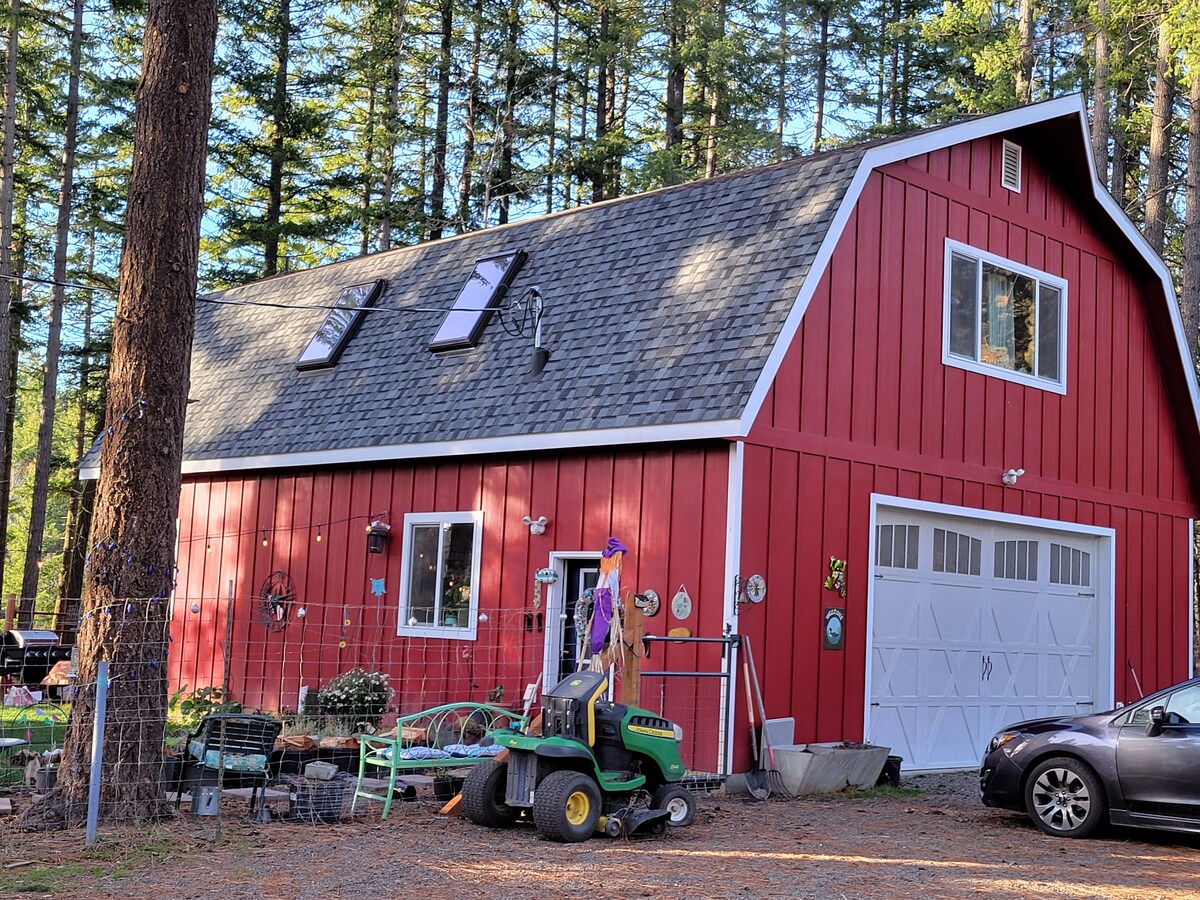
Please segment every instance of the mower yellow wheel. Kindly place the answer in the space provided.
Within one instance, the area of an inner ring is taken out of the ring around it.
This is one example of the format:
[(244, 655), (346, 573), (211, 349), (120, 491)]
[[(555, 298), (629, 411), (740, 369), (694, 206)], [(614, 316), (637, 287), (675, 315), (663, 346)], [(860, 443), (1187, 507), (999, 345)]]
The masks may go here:
[(548, 773), (536, 788), (533, 805), (533, 820), (540, 834), (547, 839), (562, 842), (576, 842), (586, 840), (594, 831), (601, 815), (601, 792), (595, 780), (587, 775), (576, 771), (561, 770)]
[(580, 826), (588, 820), (591, 809), (591, 803), (589, 797), (582, 791), (576, 791), (567, 798), (565, 812), (568, 823), (574, 826)]

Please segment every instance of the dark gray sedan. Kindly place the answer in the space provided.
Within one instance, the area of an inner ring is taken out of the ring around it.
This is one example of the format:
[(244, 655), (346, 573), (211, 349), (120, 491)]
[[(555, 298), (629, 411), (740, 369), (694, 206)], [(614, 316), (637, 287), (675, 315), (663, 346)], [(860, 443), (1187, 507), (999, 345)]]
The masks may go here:
[(1194, 678), (1156, 693), (1124, 708), (1091, 715), (1037, 719), (1014, 724), (990, 738), (980, 772), (981, 799), (986, 806), (1026, 812), (1037, 826), (1048, 834), (1070, 837), (1087, 837), (1104, 823), (1177, 831), (1200, 832), (1200, 678)]

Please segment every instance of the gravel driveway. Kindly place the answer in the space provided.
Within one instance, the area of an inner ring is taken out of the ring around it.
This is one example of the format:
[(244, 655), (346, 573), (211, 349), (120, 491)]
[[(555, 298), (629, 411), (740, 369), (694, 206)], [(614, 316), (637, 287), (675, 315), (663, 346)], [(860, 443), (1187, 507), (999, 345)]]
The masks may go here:
[(214, 841), (212, 819), (200, 825), (189, 819), (144, 830), (103, 833), (98, 851), (84, 852), (81, 832), (48, 836), (0, 834), (3, 859), (34, 864), (0, 871), (0, 896), (74, 898), (272, 898), (447, 897), (669, 897), (962, 898), (966, 897), (1193, 898), (1200, 896), (1200, 838), (1124, 831), (1085, 841), (1066, 841), (1042, 835), (1022, 816), (982, 808), (973, 775), (907, 777), (901, 791), (759, 802), (716, 794), (703, 797), (694, 826), (655, 839), (617, 840), (596, 837), (579, 845), (559, 845), (539, 840), (531, 827), (494, 832), (436, 814), (440, 804), (428, 799), (397, 805), (385, 824), (372, 813), (337, 826), (225, 821), (222, 842)]

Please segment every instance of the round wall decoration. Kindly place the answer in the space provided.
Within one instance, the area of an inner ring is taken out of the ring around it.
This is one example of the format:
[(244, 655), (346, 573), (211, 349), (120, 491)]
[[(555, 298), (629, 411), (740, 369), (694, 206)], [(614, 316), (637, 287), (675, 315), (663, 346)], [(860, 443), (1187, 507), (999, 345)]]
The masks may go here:
[(686, 619), (690, 617), (693, 607), (692, 599), (682, 584), (671, 601), (671, 610), (674, 617), (678, 619)]
[(636, 594), (634, 602), (635, 607), (643, 611), (644, 615), (648, 617), (653, 617), (658, 611), (660, 607), (660, 599), (656, 592), (652, 589), (648, 589), (643, 592)]
[(766, 595), (766, 586), (765, 579), (759, 574), (754, 574), (747, 579), (745, 586), (746, 596), (749, 601), (756, 604), (762, 602)]

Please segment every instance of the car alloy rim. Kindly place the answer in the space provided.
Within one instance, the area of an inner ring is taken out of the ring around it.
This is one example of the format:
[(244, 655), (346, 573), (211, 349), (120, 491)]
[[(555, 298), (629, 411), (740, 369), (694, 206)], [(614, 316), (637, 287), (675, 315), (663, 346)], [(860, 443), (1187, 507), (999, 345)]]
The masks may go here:
[(1071, 830), (1081, 825), (1089, 817), (1092, 803), (1086, 784), (1073, 772), (1064, 768), (1052, 768), (1041, 774), (1035, 783), (1032, 795), (1034, 808), (1039, 818), (1051, 828), (1064, 831)]
[(670, 815), (669, 816), (671, 822), (678, 822), (683, 820), (687, 812), (687, 803), (683, 798), (677, 797), (669, 801), (666, 808)]
[(578, 826), (584, 823), (589, 815), (590, 805), (589, 799), (583, 791), (575, 791), (568, 798), (566, 804), (566, 818), (571, 825)]

